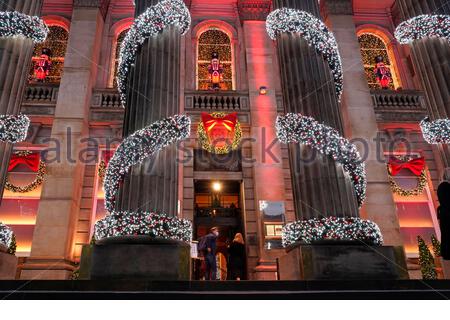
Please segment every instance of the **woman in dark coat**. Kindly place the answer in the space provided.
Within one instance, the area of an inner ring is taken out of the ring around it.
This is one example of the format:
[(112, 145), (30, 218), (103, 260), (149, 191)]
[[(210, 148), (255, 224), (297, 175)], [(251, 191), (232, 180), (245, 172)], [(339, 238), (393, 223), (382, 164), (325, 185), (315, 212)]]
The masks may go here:
[(437, 192), (438, 198), (440, 205), (438, 208), (437, 216), (438, 216), (441, 233), (441, 254), (442, 258), (446, 260), (450, 260), (450, 183), (445, 181), (438, 186)]
[(230, 276), (229, 279), (234, 280), (240, 280), (244, 277), (245, 263), (245, 244), (241, 233), (237, 233), (233, 241), (229, 247), (228, 253), (229, 253), (228, 271)]

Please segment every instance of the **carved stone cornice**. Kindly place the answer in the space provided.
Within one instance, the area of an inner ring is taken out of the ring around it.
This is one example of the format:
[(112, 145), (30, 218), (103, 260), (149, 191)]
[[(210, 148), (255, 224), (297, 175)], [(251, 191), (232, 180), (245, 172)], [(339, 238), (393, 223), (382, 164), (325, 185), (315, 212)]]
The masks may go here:
[(111, 0), (73, 0), (73, 4), (74, 8), (99, 8), (102, 15), (105, 19), (107, 13), (110, 1)]
[(320, 8), (323, 19), (326, 19), (327, 16), (331, 14), (334, 15), (353, 15), (353, 0), (322, 0), (320, 3)]
[(242, 21), (250, 20), (254, 20), (265, 21), (267, 17), (270, 12), (271, 4), (271, 0), (238, 0), (238, 9), (241, 22)]

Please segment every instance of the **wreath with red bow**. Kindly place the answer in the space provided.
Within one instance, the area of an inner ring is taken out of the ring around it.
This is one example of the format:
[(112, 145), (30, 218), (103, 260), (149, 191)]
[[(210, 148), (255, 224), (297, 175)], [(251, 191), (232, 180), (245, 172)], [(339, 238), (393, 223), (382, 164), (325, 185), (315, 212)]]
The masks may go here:
[(23, 186), (17, 186), (9, 182), (7, 176), (5, 184), (5, 189), (15, 193), (26, 193), (34, 190), (42, 184), (46, 170), (46, 165), (40, 158), (39, 153), (33, 153), (29, 151), (18, 151), (12, 155), (8, 168), (8, 172), (12, 170), (20, 164), (23, 164), (30, 168), (33, 172), (37, 172), (35, 179), (27, 185)]
[[(389, 181), (393, 192), (402, 196), (414, 196), (422, 194), (424, 189), (427, 184), (427, 178), (425, 170), (425, 161), (423, 157), (414, 158), (410, 156), (397, 156), (395, 157), (391, 157), (388, 164), (388, 171)], [(418, 182), (416, 188), (412, 189), (404, 189), (400, 187), (397, 183), (394, 178), (402, 169), (406, 169), (412, 172), (414, 175), (418, 177)]]
[(198, 126), (198, 135), (199, 141), (203, 149), (207, 150), (209, 152), (219, 154), (225, 154), (238, 148), (240, 142), (242, 137), (242, 133), (240, 123), (237, 118), (237, 113), (227, 114), (220, 112), (215, 112), (211, 114), (205, 113), (201, 113), (201, 120)]

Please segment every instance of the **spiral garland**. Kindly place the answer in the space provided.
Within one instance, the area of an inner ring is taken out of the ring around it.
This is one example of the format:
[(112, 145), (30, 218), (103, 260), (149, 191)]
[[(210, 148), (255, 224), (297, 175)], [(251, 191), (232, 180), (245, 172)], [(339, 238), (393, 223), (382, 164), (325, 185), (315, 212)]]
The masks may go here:
[(324, 23), (311, 14), (300, 10), (285, 8), (272, 11), (267, 18), (266, 23), (266, 28), (270, 38), (276, 41), (276, 36), (281, 33), (297, 33), (305, 39), (309, 45), (314, 47), (317, 53), (323, 56), (326, 61), (327, 61), (334, 79), (337, 97), (340, 102), (343, 89), (343, 74), (342, 63), (336, 39), (333, 33), (327, 27)]
[(401, 23), (396, 29), (394, 34), (396, 39), (402, 44), (407, 44), (419, 39), (430, 38), (443, 38), (450, 42), (450, 15), (419, 15)]
[(425, 141), (430, 144), (446, 144), (450, 143), (450, 119), (439, 119), (432, 121), (427, 117), (420, 122), (420, 125)]
[(9, 248), (11, 244), (13, 236), (13, 232), (10, 227), (0, 222), (0, 245), (2, 245), (7, 248)]
[[(105, 237), (123, 235), (143, 234), (180, 240), (189, 238), (192, 234), (192, 227), (190, 222), (182, 219), (165, 217), (165, 215), (145, 212), (116, 212), (114, 209), (116, 196), (119, 186), (124, 174), (133, 166), (142, 162), (168, 145), (175, 142), (189, 137), (191, 121), (190, 118), (184, 115), (176, 115), (176, 116), (158, 121), (142, 129), (137, 131), (125, 139), (119, 146), (110, 160), (107, 168), (103, 186), (105, 193), (105, 207), (109, 214), (107, 217), (97, 222), (95, 226), (95, 233), (98, 239)], [(130, 227), (126, 227), (127, 223)]]
[(19, 115), (0, 115), (0, 141), (3, 142), (16, 143), (24, 141), (27, 138), (28, 128), (30, 124), (30, 119), (26, 116), (21, 114)]
[(339, 132), (328, 126), (319, 123), (311, 117), (306, 117), (300, 114), (289, 113), (284, 116), (278, 116), (276, 123), (277, 135), (279, 140), (283, 143), (287, 144), (291, 142), (305, 144), (314, 148), (323, 154), (330, 156), (336, 161), (341, 164), (352, 180), (358, 203), (360, 208), (365, 200), (366, 188), (366, 178), (365, 165), (355, 145), (351, 143), (345, 138), (340, 136)]
[(360, 241), (367, 244), (381, 246), (383, 243), (383, 238), (378, 225), (371, 221), (353, 217), (328, 217), (326, 218), (314, 219), (299, 221), (287, 224), (283, 227), (282, 234), (282, 243), (284, 247), (300, 242), (310, 244), (317, 241), (331, 240), (338, 241)]
[(188, 9), (183, 0), (164, 0), (155, 5), (150, 7), (136, 19), (124, 39), (120, 49), (119, 60), (119, 65), (117, 75), (117, 84), (121, 100), (123, 107), (126, 103), (126, 85), (128, 76), (131, 68), (135, 60), (137, 51), (140, 45), (142, 45), (146, 39), (156, 36), (166, 28), (171, 25), (175, 25), (179, 26), (181, 34), (185, 34), (190, 27), (191, 17)]
[(22, 37), (30, 39), (35, 43), (39, 43), (44, 42), (47, 37), (49, 30), (47, 26), (43, 20), (36, 16), (31, 16), (21, 13), (14, 11), (2, 11), (0, 14), (0, 37), (5, 37), (9, 38)]

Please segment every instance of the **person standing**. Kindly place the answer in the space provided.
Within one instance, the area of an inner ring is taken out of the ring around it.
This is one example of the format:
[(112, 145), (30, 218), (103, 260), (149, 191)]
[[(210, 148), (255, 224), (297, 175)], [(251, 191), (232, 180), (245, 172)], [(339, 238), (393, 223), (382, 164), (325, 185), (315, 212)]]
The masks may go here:
[(241, 233), (237, 233), (234, 238), (234, 239), (229, 247), (229, 264), (228, 269), (230, 273), (230, 279), (233, 280), (238, 280), (238, 281), (242, 279), (244, 275), (245, 263), (245, 244)]
[(217, 271), (216, 256), (216, 242), (219, 235), (219, 230), (216, 226), (210, 229), (210, 234), (206, 235), (205, 244), (205, 254), (204, 254), (206, 270), (205, 275), (205, 280), (216, 280)]

